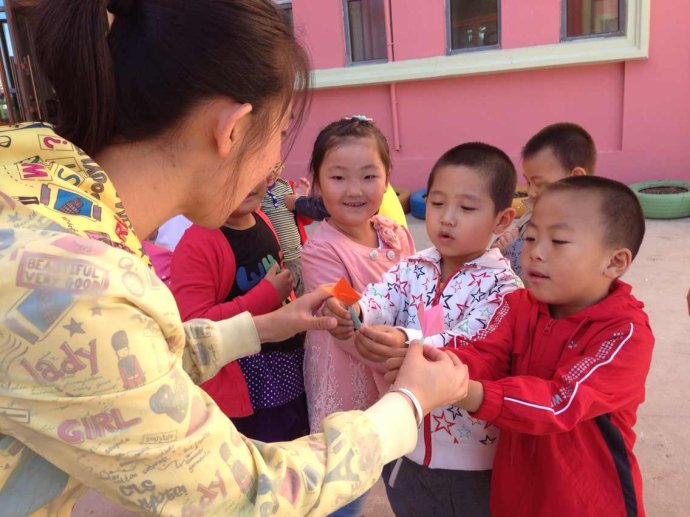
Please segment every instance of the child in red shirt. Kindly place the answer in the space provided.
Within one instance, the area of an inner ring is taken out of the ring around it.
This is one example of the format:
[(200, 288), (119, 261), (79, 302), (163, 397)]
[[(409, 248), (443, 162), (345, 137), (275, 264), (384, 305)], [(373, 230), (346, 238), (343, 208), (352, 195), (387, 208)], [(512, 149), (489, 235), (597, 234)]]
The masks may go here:
[[(477, 333), (472, 339), (457, 338), (452, 350), (469, 368), (471, 381), (468, 396), (456, 404), (478, 419), (489, 421), (501, 429), (494, 465), (491, 490), (492, 516), (568, 517), (596, 515), (644, 515), (641, 475), (633, 450), (637, 409), (644, 400), (644, 386), (650, 365), (654, 339), (643, 304), (632, 296), (630, 286), (619, 279), (628, 269), (642, 242), (645, 226), (642, 211), (636, 196), (625, 185), (605, 178), (584, 176), (567, 178), (550, 185), (538, 199), (526, 231), (522, 262), (529, 288), (508, 294), (486, 329)], [(388, 360), (389, 381), (402, 360), (397, 357)]]

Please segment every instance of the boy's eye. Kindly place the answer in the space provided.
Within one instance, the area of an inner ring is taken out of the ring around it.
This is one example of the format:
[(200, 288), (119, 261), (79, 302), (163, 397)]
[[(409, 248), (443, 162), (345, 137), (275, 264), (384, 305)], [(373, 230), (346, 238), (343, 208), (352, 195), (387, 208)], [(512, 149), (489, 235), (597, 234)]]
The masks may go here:
[(430, 204), (435, 207), (439, 207), (443, 205), (443, 203), (439, 201), (430, 201)]
[(330, 177), (333, 180), (342, 180), (343, 178), (343, 176), (338, 175), (334, 175)]
[(465, 206), (461, 206), (461, 208), (465, 211), (475, 211), (476, 209), (477, 208)]
[(378, 176), (375, 174), (370, 174), (372, 175), (367, 175), (365, 176), (365, 180), (369, 180), (376, 179)]
[(567, 241), (555, 239), (552, 239), (552, 243), (555, 245), (561, 245), (566, 244), (569, 242)]
[(525, 236), (524, 239), (527, 242), (532, 242), (536, 241), (536, 238), (532, 236)]

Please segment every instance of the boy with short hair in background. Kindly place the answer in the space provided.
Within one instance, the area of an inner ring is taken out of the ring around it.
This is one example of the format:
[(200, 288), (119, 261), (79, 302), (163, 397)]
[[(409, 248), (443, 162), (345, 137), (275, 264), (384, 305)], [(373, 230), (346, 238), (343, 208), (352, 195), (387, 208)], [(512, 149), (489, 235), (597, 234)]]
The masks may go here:
[(510, 260), (513, 270), (525, 280), (520, 263), (520, 253), (524, 244), (524, 232), (532, 213), (531, 209), (540, 192), (549, 184), (570, 176), (593, 175), (596, 163), (597, 154), (594, 141), (587, 131), (577, 124), (564, 122), (547, 126), (531, 137), (522, 150), (522, 165), (528, 189), (528, 198), (523, 202), (529, 209), (524, 215), (514, 221), (513, 225), (497, 239), (494, 245)]

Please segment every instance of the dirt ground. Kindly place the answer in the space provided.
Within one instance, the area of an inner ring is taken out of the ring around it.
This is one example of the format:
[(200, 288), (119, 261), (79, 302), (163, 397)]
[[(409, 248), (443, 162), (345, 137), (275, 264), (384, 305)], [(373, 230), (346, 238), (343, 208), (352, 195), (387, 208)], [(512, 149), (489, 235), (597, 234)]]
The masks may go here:
[[(643, 475), (646, 513), (653, 517), (680, 517), (690, 514), (690, 454), (690, 385), (690, 319), (685, 299), (690, 283), (690, 218), (671, 221), (647, 221), (647, 234), (641, 250), (625, 280), (633, 285), (633, 293), (645, 303), (656, 338), (656, 343), (651, 370), (647, 382), (647, 400), (640, 409), (637, 427), (638, 440), (635, 449)], [(104, 503), (93, 491), (78, 503), (72, 516), (124, 517), (130, 514), (109, 503)], [(374, 488), (367, 502), (364, 514), (369, 517), (384, 517), (393, 515), (386, 499), (384, 486), (379, 482)], [(420, 250), (428, 245), (423, 222), (410, 218), (410, 229)]]

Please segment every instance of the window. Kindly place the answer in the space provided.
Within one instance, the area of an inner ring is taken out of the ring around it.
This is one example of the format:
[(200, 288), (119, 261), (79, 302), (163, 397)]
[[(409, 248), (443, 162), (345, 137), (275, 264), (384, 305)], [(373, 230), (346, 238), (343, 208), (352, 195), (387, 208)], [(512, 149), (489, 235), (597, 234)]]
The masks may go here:
[(616, 0), (565, 0), (564, 13), (565, 17), (564, 24), (564, 39), (586, 36), (620, 34), (624, 32), (623, 9), (626, 1)]
[(499, 0), (449, 0), (449, 35), (450, 51), (470, 49), (474, 48), (499, 46)]
[(348, 61), (352, 63), (376, 61), (387, 61), (385, 8), (384, 0), (345, 0), (346, 40), (347, 38)]

